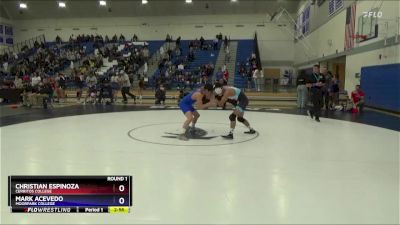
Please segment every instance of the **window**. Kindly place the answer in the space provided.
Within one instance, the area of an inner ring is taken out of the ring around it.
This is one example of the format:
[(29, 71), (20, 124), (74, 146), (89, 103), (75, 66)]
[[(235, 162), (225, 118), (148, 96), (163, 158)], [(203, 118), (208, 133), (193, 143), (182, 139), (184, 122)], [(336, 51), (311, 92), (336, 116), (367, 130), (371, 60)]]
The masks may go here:
[(343, 8), (344, 5), (343, 0), (330, 0), (329, 3), (329, 16), (333, 15), (334, 14), (342, 8)]
[(0, 45), (10, 45), (14, 44), (14, 35), (13, 28), (14, 27), (2, 24), (0, 26)]
[(297, 25), (294, 27), (295, 31), (295, 39), (300, 39), (302, 35), (305, 35), (309, 33), (310, 31), (310, 9), (312, 8), (308, 4), (298, 16), (297, 19)]
[(303, 12), (303, 24), (302, 22), (303, 29), (302, 27), (303, 34), (305, 34), (309, 33), (310, 30), (309, 29), (310, 25), (309, 27), (310, 17), (310, 6), (309, 6), (305, 7), (305, 8)]
[(4, 35), (3, 26), (4, 25), (0, 25), (0, 45), (3, 44), (4, 40), (3, 33)]

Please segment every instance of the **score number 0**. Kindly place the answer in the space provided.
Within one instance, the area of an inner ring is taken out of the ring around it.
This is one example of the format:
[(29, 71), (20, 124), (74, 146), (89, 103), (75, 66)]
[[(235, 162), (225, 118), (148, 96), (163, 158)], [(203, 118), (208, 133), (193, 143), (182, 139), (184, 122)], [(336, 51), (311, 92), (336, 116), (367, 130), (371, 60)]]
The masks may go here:
[[(119, 204), (123, 205), (125, 203), (125, 199), (122, 197), (120, 197), (118, 201), (119, 203)], [(124, 185), (120, 185), (118, 189), (119, 189), (120, 192), (124, 192), (125, 188), (125, 186)]]

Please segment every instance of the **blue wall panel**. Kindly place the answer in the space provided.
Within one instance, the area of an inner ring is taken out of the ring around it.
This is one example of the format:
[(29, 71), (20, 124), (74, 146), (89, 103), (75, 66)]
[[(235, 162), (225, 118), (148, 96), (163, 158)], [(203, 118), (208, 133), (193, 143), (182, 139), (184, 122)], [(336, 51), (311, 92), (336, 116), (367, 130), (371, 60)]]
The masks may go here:
[(394, 111), (400, 112), (400, 64), (390, 64), (386, 65), (381, 65), (365, 67), (361, 68), (361, 85), (366, 95), (365, 100), (366, 105), (389, 110)]

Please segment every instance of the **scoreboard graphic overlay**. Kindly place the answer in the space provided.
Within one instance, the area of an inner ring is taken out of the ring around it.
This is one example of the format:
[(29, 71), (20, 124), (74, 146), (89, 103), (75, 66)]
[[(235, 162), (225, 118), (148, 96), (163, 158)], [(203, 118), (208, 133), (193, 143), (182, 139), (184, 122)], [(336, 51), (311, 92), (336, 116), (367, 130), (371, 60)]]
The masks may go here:
[(8, 200), (8, 205), (13, 213), (129, 213), (132, 205), (132, 176), (8, 176), (8, 187), (9, 191)]

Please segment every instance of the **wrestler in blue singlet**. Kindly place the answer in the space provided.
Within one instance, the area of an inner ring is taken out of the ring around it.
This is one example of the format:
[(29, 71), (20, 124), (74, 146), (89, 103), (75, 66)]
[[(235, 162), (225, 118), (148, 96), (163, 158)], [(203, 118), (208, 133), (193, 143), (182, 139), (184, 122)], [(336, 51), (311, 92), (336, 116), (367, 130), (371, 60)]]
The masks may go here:
[(185, 115), (188, 111), (192, 112), (196, 111), (196, 110), (193, 105), (196, 103), (196, 100), (193, 100), (192, 97), (195, 93), (199, 92), (199, 90), (196, 90), (189, 94), (184, 97), (181, 101), (179, 105), (181, 110)]

